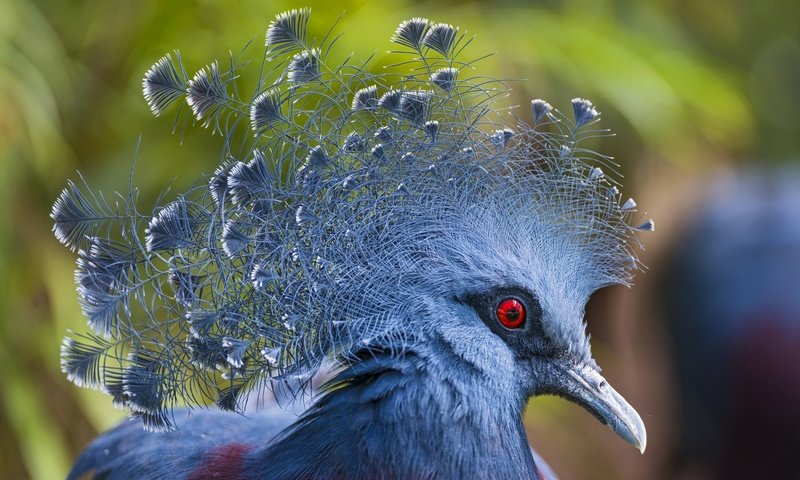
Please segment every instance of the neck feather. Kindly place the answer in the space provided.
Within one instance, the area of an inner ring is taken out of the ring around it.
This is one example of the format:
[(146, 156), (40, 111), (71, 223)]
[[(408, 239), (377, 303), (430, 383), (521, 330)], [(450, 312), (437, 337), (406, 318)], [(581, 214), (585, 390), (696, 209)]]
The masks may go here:
[(493, 391), (476, 370), (456, 379), (424, 353), (407, 351), (401, 356), (372, 350), (365, 353), (327, 385), (328, 392), (291, 427), (275, 440), (256, 453), (252, 459), (259, 478), (526, 478), (537, 478), (533, 459), (521, 421), (524, 400), (506, 392)]

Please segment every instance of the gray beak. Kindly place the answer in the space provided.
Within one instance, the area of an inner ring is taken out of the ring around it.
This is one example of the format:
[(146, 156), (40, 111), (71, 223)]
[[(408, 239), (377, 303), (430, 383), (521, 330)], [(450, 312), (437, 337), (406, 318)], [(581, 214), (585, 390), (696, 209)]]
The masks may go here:
[(626, 402), (624, 398), (609, 385), (596, 369), (585, 365), (571, 365), (559, 362), (556, 368), (565, 374), (562, 378), (565, 384), (556, 393), (563, 396), (587, 409), (601, 421), (609, 426), (620, 437), (638, 449), (643, 454), (645, 450), (647, 438), (644, 424), (637, 412)]

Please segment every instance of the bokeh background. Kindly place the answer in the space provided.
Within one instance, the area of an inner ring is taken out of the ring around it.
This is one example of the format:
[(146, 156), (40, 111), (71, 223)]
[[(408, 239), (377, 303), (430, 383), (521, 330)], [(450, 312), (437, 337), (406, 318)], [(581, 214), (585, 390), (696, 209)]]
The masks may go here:
[[(633, 289), (611, 288), (596, 294), (587, 309), (596, 357), (613, 385), (638, 409), (649, 429), (648, 451), (641, 456), (577, 406), (552, 398), (533, 399), (525, 417), (532, 443), (564, 479), (741, 478), (754, 467), (755, 478), (799, 478), (762, 475), (768, 468), (800, 458), (800, 439), (787, 433), (786, 425), (797, 425), (800, 385), (800, 320), (796, 299), (800, 297), (800, 175), (800, 4), (796, 1), (670, 0), (458, 1), (360, 0), (289, 2), (282, 1), (0, 0), (0, 476), (6, 479), (62, 479), (79, 450), (99, 432), (124, 417), (104, 395), (70, 386), (59, 370), (59, 345), (65, 330), (85, 328), (72, 281), (73, 257), (50, 233), (49, 208), (63, 186), (80, 171), (90, 184), (107, 192), (125, 191), (134, 157), (141, 204), (149, 207), (169, 181), (179, 190), (215, 168), (220, 140), (190, 127), (180, 144), (169, 118), (153, 119), (140, 93), (142, 74), (163, 53), (179, 48), (190, 71), (239, 51), (250, 40), (260, 49), (267, 24), (279, 11), (305, 5), (312, 6), (311, 34), (320, 38), (344, 11), (336, 30), (345, 33), (334, 49), (340, 54), (376, 55), (376, 67), (386, 60), (390, 35), (399, 22), (416, 15), (456, 24), (476, 38), (468, 49), (473, 57), (495, 53), (474, 65), (480, 73), (509, 79), (514, 94), (506, 101), (526, 116), (530, 98), (542, 98), (567, 111), (571, 97), (592, 98), (616, 135), (595, 146), (621, 162), (625, 188), (656, 221), (657, 233), (642, 235), (648, 249), (641, 254), (649, 269)], [(719, 464), (738, 466), (726, 476)], [(750, 400), (732, 406), (729, 398)], [(767, 420), (752, 412), (771, 412)]]

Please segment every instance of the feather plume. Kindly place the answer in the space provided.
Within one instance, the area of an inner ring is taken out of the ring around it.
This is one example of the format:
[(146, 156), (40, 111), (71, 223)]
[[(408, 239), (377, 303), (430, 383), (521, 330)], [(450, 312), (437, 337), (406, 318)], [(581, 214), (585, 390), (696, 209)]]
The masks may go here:
[[(94, 333), (63, 341), (62, 369), (75, 384), (105, 390), (153, 430), (172, 428), (170, 409), (178, 405), (212, 405), (237, 410), (254, 387), (283, 379), (308, 379), (328, 357), (346, 358), (353, 349), (384, 342), (411, 343), (409, 332), (426, 329), (414, 307), (425, 295), (445, 295), (455, 280), (486, 276), (496, 262), (487, 256), (504, 241), (532, 254), (526, 261), (564, 263), (565, 285), (582, 297), (605, 285), (630, 282), (638, 242), (634, 232), (653, 229), (653, 222), (630, 218), (636, 203), (620, 203), (618, 186), (599, 167), (614, 167), (609, 158), (583, 148), (581, 129), (600, 115), (589, 100), (574, 99), (571, 119), (541, 99), (533, 101), (531, 123), (505, 124), (495, 98), (507, 92), (501, 82), (469, 77), (466, 61), (453, 68), (461, 37), (456, 26), (415, 18), (400, 24), (391, 39), (416, 57), (409, 72), (376, 74), (330, 63), (325, 42), (310, 49), (307, 38), (308, 8), (281, 13), (267, 28), (264, 72), (250, 101), (240, 100), (230, 82), (246, 73), (234, 64), (224, 75), (214, 61), (185, 83), (182, 65), (164, 56), (145, 74), (144, 96), (155, 116), (175, 100), (185, 96), (198, 122), (223, 134), (223, 163), (206, 181), (148, 216), (138, 212), (133, 193), (112, 213), (99, 194), (87, 194), (70, 182), (52, 208), (56, 238), (79, 254), (76, 280), (83, 310)], [(250, 129), (220, 128), (223, 114), (231, 126), (249, 123)]]

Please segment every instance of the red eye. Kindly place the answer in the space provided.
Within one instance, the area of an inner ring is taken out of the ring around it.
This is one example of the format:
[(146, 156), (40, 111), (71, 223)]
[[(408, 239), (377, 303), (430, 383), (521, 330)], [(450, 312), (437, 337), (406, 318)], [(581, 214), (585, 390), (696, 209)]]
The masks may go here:
[(506, 328), (519, 328), (524, 323), (526, 314), (524, 305), (519, 300), (512, 298), (508, 298), (501, 301), (498, 305), (496, 313), (498, 319)]

